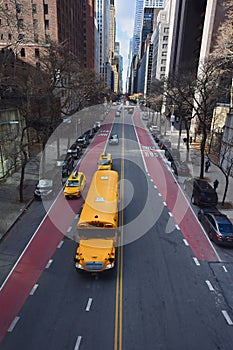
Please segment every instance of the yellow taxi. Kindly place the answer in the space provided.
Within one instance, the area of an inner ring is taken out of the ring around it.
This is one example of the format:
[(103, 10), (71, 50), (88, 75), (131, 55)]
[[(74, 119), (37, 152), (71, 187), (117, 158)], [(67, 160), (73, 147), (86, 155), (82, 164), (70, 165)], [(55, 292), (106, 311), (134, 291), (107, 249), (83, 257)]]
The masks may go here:
[(98, 170), (111, 170), (112, 168), (112, 157), (111, 153), (102, 153), (100, 156), (98, 163)]
[(86, 182), (86, 178), (83, 172), (74, 171), (69, 177), (66, 182), (64, 186), (64, 190), (63, 191), (65, 198), (69, 199), (74, 198), (79, 198), (85, 186)]

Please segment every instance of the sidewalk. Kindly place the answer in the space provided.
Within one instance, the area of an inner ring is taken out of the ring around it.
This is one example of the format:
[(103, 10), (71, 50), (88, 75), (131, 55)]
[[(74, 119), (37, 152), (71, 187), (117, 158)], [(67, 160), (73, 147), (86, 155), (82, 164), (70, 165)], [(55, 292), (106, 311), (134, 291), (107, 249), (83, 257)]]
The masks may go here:
[[(225, 177), (219, 168), (212, 163), (207, 173), (204, 173), (204, 178), (209, 182), (212, 187), (213, 183), (216, 179), (220, 182), (216, 191), (218, 195), (219, 209), (222, 213), (226, 214), (233, 223), (233, 178), (229, 176), (229, 185), (225, 201), (225, 208), (223, 209), (221, 208), (221, 204), (225, 188)], [(201, 160), (200, 155), (200, 142), (199, 141), (191, 143), (190, 148), (188, 164), (190, 171), (191, 176), (196, 177), (200, 177), (200, 164)], [(166, 130), (166, 138), (170, 139), (173, 148), (177, 148), (178, 142), (179, 132), (175, 129), (174, 131)], [(185, 144), (182, 139), (186, 137), (186, 131), (183, 131), (181, 136), (180, 147), (181, 160), (186, 160), (187, 149)], [(182, 184), (182, 177), (177, 180)]]

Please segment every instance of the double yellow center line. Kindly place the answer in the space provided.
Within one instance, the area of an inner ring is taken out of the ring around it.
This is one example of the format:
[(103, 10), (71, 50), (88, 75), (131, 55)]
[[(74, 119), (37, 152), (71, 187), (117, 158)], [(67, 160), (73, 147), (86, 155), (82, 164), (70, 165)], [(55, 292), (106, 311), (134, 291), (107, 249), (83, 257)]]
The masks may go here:
[(117, 272), (116, 285), (115, 310), (115, 325), (114, 346), (114, 350), (122, 350), (122, 312), (123, 306), (122, 308), (123, 282), (123, 229), (124, 219), (123, 214), (124, 194), (124, 111), (123, 109), (122, 118), (122, 141), (121, 164), (121, 178), (123, 181), (121, 181), (120, 196), (120, 212), (121, 214), (119, 220), (121, 231), (119, 235), (118, 248)]

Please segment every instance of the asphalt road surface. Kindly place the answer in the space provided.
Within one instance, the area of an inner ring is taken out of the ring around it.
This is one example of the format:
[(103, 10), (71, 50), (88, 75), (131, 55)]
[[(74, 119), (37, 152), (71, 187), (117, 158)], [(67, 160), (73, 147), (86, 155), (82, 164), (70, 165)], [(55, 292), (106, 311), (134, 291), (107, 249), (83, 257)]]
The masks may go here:
[[(61, 194), (54, 203), (49, 216), (46, 216), (41, 203), (34, 203), (5, 241), (5, 252), (9, 252), (9, 265), (14, 266), (1, 288), (0, 301), (1, 350), (23, 349), (27, 350), (36, 349), (113, 350), (195, 350), (228, 350), (232, 348), (233, 340), (232, 287), (232, 261), (223, 262), (217, 249), (210, 243), (178, 185), (148, 133), (141, 122), (140, 112), (136, 108), (133, 115), (127, 113), (126, 108), (121, 117), (114, 118), (114, 111), (110, 112), (108, 123), (99, 131), (79, 167), (86, 173), (89, 182), (96, 166), (99, 155), (103, 150), (113, 153), (113, 168), (120, 173), (120, 196), (119, 200), (120, 222), (119, 229), (121, 233), (115, 269), (99, 274), (90, 274), (75, 270), (73, 261), (77, 243), (71, 238), (75, 236), (78, 213), (83, 200), (66, 201)], [(108, 145), (108, 137), (111, 131), (118, 133), (120, 140), (119, 145)], [(7, 276), (7, 266), (1, 274), (2, 281)], [(18, 232), (23, 232), (22, 237), (15, 239)]]

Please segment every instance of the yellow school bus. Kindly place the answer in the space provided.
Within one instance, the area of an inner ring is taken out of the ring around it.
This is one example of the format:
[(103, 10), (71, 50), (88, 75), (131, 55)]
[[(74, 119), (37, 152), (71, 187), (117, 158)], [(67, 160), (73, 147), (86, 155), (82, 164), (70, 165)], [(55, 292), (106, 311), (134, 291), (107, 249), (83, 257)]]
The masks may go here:
[(98, 163), (98, 170), (111, 170), (112, 168), (112, 157), (111, 153), (102, 153), (100, 156)]
[(118, 220), (118, 172), (111, 170), (101, 170), (95, 172), (77, 225), (78, 235), (78, 246), (75, 258), (75, 264), (76, 268), (92, 272), (99, 272), (113, 268), (115, 264), (115, 258), (117, 238)]

